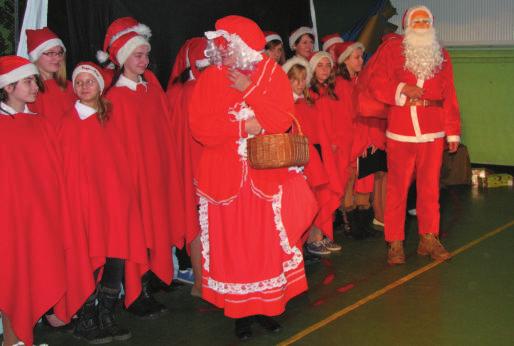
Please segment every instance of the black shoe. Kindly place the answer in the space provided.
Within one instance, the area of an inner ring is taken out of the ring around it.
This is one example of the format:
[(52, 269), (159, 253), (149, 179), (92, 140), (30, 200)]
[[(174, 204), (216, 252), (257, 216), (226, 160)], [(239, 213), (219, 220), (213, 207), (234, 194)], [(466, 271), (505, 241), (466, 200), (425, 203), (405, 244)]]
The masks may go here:
[(376, 230), (372, 226), (373, 214), (373, 210), (370, 208), (366, 209), (356, 209), (358, 221), (360, 229), (360, 234), (365, 238), (376, 238), (384, 234)]
[(98, 292), (98, 317), (101, 329), (106, 331), (116, 340), (122, 341), (130, 339), (132, 335), (130, 331), (118, 325), (114, 316), (115, 309), (120, 291), (120, 289), (115, 289), (109, 288), (99, 285)]
[(257, 315), (255, 316), (254, 317), (255, 321), (265, 329), (268, 331), (273, 332), (279, 332), (282, 328), (281, 326), (277, 321), (272, 318), (268, 316), (262, 315)]
[(252, 321), (252, 317), (250, 316), (251, 317), (240, 318), (235, 320), (235, 334), (241, 341), (247, 340), (252, 337), (252, 332), (251, 327)]
[(77, 338), (83, 339), (90, 344), (105, 344), (113, 341), (113, 337), (105, 330), (101, 329), (98, 317), (98, 310), (96, 304), (96, 294), (92, 294), (88, 299), (79, 312), (78, 317), (73, 335)]
[(143, 319), (156, 319), (169, 312), (168, 308), (163, 304), (155, 300), (151, 291), (149, 282), (146, 278), (146, 273), (142, 281), (142, 289), (141, 293), (131, 306), (127, 308), (127, 311), (133, 314), (137, 317)]

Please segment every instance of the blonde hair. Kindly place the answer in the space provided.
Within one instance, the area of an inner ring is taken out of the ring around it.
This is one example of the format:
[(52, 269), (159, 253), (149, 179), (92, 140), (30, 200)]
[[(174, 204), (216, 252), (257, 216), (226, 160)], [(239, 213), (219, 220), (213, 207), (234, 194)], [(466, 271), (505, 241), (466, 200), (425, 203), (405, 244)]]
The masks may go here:
[[(307, 79), (307, 71), (306, 67), (299, 64), (296, 64), (291, 67), (287, 73), (289, 80), (295, 80), (300, 81), (303, 79)], [(303, 91), (303, 95), (307, 103), (307, 104), (312, 105), (313, 103), (313, 99), (312, 99), (308, 90), (308, 87), (306, 86)], [(309, 82), (308, 80), (307, 83)]]

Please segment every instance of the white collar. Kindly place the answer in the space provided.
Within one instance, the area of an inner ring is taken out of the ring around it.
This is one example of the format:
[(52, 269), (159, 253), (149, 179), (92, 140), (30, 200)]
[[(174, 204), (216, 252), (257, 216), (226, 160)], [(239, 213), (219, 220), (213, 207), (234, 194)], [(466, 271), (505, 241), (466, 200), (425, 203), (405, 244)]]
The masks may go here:
[(97, 110), (80, 102), (78, 99), (75, 103), (75, 108), (77, 112), (80, 119), (84, 120), (88, 118), (92, 115), (98, 112), (97, 111)]
[(299, 95), (294, 92), (293, 93), (293, 97), (295, 102), (299, 99), (303, 99), (304, 97), (304, 95), (303, 94)]
[[(2, 110), (0, 110), (0, 114), (5, 115), (14, 115), (20, 112), (18, 112), (4, 102), (2, 102), (1, 101), (0, 106)], [(26, 104), (24, 110), (22, 113), (27, 114), (38, 114), (29, 110), (28, 106)]]
[(143, 81), (142, 77), (138, 75), (138, 82), (134, 82), (134, 81), (126, 77), (122, 74), (121, 74), (116, 84), (117, 87), (126, 87), (132, 90), (132, 91), (136, 91), (137, 89), (138, 84), (143, 84), (147, 89), (147, 82)]

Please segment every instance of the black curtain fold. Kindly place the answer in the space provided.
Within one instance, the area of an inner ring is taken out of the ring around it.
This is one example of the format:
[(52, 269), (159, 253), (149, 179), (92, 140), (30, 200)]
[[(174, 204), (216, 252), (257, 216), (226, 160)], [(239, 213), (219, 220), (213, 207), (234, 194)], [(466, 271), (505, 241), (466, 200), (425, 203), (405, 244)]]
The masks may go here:
[(96, 51), (102, 49), (106, 29), (113, 20), (125, 16), (132, 16), (152, 29), (152, 38), (151, 67), (163, 85), (166, 85), (174, 59), (181, 45), (188, 39), (195, 36), (202, 36), (205, 31), (212, 30), (217, 19), (230, 14), (237, 14), (249, 17), (257, 22), (263, 30), (277, 31), (285, 41), (286, 47), (288, 34), (296, 28), (303, 25), (312, 25), (310, 13), (309, 0), (262, 0), (258, 1), (242, 0), (207, 0), (173, 1), (151, 0), (142, 1), (130, 0), (90, 0), (86, 1), (68, 0), (49, 0), (48, 26), (60, 36), (67, 48), (67, 60), (69, 72), (79, 61), (95, 61)]

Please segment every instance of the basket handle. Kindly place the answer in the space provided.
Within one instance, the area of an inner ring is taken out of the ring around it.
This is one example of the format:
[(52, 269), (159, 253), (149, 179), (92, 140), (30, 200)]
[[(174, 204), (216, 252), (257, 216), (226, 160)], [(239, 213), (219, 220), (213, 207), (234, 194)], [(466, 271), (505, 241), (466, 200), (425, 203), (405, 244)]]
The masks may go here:
[(299, 122), (297, 119), (293, 114), (288, 112), (288, 113), (292, 118), (298, 129), (299, 135), (302, 135), (303, 137), (303, 134), (300, 123)]

